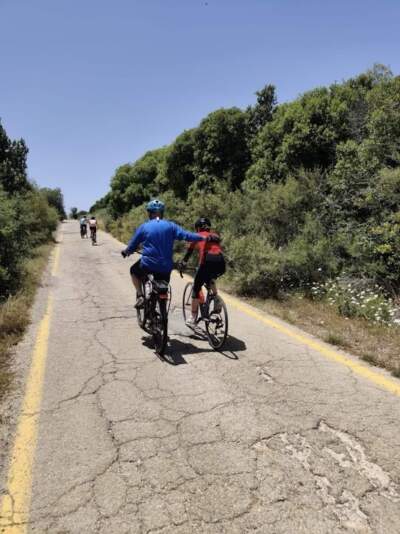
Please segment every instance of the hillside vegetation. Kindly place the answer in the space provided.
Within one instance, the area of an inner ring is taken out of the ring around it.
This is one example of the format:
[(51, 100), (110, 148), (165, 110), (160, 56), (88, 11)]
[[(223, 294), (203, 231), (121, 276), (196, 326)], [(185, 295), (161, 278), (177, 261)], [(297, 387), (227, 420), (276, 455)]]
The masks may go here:
[(56, 228), (58, 220), (65, 217), (62, 193), (59, 189), (39, 188), (27, 179), (27, 161), (28, 148), (23, 140), (12, 141), (7, 135), (0, 122), (0, 303), (20, 288), (25, 274), (24, 267), (25, 260), (31, 256), (33, 250), (40, 245), (50, 240), (52, 233)]
[(28, 150), (23, 140), (11, 141), (0, 122), (0, 399), (10, 381), (9, 364), (9, 348), (19, 340), (29, 321), (29, 308), (50, 250), (49, 243), (59, 220), (65, 217), (62, 192), (58, 189), (40, 188), (27, 179), (26, 161)]
[(396, 297), (400, 289), (400, 77), (392, 74), (388, 68), (377, 64), (373, 69), (347, 81), (313, 89), (291, 102), (278, 104), (275, 87), (269, 84), (257, 93), (256, 103), (244, 110), (233, 108), (216, 110), (203, 119), (198, 126), (179, 135), (171, 145), (152, 150), (135, 162), (121, 165), (112, 177), (110, 191), (91, 208), (101, 214), (107, 229), (125, 240), (145, 217), (144, 203), (151, 197), (161, 197), (168, 206), (168, 217), (190, 227), (198, 215), (210, 215), (214, 227), (222, 234), (229, 263), (229, 279), (239, 293), (261, 297), (275, 296), (300, 289), (317, 299), (333, 290), (330, 280), (335, 280), (340, 292), (347, 282), (360, 284), (380, 295)]

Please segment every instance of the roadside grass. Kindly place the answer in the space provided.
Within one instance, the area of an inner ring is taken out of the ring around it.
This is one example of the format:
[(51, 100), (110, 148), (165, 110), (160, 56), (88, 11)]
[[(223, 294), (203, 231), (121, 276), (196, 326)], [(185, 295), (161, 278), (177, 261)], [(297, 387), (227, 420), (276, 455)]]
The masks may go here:
[(311, 300), (301, 296), (290, 296), (281, 300), (252, 298), (244, 299), (251, 304), (294, 325), (327, 342), (347, 350), (370, 364), (385, 368), (391, 372), (393, 376), (400, 377), (400, 327), (374, 324), (363, 319), (341, 317), (326, 303)]
[(50, 253), (53, 247), (52, 243), (39, 246), (35, 249), (31, 257), (25, 262), (25, 274), (23, 287), (17, 294), (10, 297), (0, 305), (0, 401), (11, 386), (13, 377), (11, 369), (10, 360), (11, 351), (13, 346), (20, 341), (30, 321), (30, 309), (43, 272), (47, 264)]
[(349, 345), (347, 340), (340, 334), (336, 332), (329, 331), (325, 336), (324, 334), (323, 340), (327, 343), (338, 346), (344, 348), (349, 348)]

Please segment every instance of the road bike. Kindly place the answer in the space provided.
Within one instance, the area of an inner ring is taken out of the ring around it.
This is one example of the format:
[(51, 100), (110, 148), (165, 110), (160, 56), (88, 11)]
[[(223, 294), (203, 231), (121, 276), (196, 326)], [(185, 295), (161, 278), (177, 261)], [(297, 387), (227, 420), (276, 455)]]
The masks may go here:
[(97, 243), (97, 229), (95, 228), (90, 228), (90, 234), (92, 245), (96, 245)]
[[(220, 295), (215, 294), (213, 289), (216, 280), (212, 280), (205, 284), (206, 292), (206, 296), (204, 297), (203, 289), (201, 289), (200, 297), (200, 303), (196, 321), (193, 328), (194, 332), (200, 323), (204, 323), (206, 333), (210, 346), (216, 350), (220, 350), (225, 343), (228, 335), (228, 314), (226, 305)], [(192, 314), (191, 310), (192, 298), (192, 294), (193, 282), (188, 282), (185, 287), (183, 295), (182, 307), (183, 315), (185, 323)], [(181, 277), (183, 277), (182, 271), (180, 270)]]
[(81, 225), (80, 228), (80, 234), (82, 239), (85, 238), (87, 238), (87, 226), (85, 225)]
[(168, 315), (171, 299), (171, 289), (169, 283), (164, 280), (156, 280), (152, 274), (147, 274), (142, 281), (142, 293), (144, 297), (144, 305), (137, 310), (137, 316), (138, 326), (151, 335), (153, 340), (155, 351), (159, 356), (163, 357), (164, 355), (168, 340)]

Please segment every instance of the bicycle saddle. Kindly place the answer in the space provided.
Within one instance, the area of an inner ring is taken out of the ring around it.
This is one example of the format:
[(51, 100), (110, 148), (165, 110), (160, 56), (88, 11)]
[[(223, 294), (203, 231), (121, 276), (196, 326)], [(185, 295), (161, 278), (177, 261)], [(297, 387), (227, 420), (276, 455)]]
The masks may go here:
[(169, 287), (169, 283), (163, 280), (153, 280), (152, 282), (155, 291), (161, 294), (164, 293), (168, 293)]

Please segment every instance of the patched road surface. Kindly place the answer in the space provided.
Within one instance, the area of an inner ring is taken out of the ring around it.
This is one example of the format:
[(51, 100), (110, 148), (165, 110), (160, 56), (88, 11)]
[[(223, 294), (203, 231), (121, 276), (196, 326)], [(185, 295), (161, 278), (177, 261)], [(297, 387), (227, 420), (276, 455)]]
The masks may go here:
[[(137, 327), (129, 269), (131, 261), (121, 259), (119, 242), (100, 231), (98, 247), (91, 246), (89, 240), (80, 240), (77, 222), (62, 224), (58, 274), (47, 274), (33, 314), (40, 321), (40, 302), (50, 292), (53, 297), (47, 358), (36, 448), (32, 468), (31, 510), (25, 510), (27, 524), (13, 526), (13, 517), (2, 517), (0, 531), (60, 534), (188, 533), (257, 533), (261, 534), (336, 533), (400, 533), (400, 398), (340, 364), (326, 359), (322, 354), (229, 305), (231, 337), (224, 353), (213, 352), (205, 339), (195, 338), (182, 322), (180, 304), (185, 281), (174, 275), (168, 352), (175, 365), (161, 361), (154, 353), (145, 334)], [(35, 321), (15, 358), (28, 362), (34, 347)], [(3, 498), (7, 497), (7, 465), (3, 465), (2, 488)], [(20, 362), (19, 371), (22, 377), (25, 368)]]

